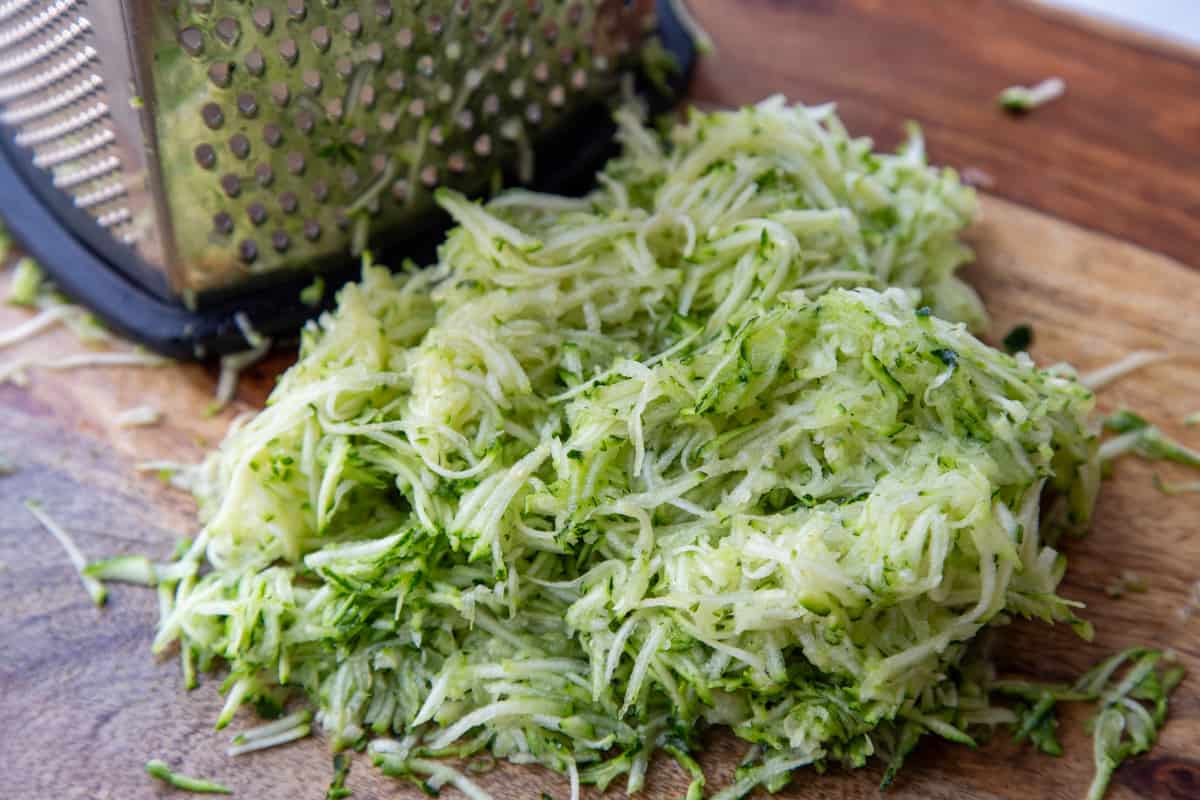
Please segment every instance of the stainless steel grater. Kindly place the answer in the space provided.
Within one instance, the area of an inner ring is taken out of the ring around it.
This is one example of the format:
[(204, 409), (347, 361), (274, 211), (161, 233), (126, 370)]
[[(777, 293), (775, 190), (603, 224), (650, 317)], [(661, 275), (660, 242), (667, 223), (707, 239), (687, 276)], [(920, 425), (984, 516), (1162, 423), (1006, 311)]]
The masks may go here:
[(311, 311), (299, 303), (297, 287), (311, 280), (311, 272), (345, 265), (352, 246), (411, 243), (430, 228), (433, 190), (444, 185), (477, 194), (504, 172), (519, 180), (591, 171), (610, 134), (604, 105), (648, 56), (668, 52), (684, 70), (691, 61), (690, 43), (665, 2), (617, 0), (0, 0), (0, 183), (10, 227), (66, 290), (92, 305), (112, 325), (176, 355), (235, 347), (240, 340), (230, 320), (239, 309), (266, 331), (286, 328)]

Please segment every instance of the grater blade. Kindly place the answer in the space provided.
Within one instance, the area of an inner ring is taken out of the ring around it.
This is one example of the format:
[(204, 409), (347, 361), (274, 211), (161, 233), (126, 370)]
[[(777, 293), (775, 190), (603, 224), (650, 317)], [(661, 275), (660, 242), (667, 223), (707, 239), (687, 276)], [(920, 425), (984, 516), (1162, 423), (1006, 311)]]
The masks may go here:
[[(434, 191), (442, 185), (477, 194), (503, 173), (526, 182), (538, 171), (591, 170), (610, 129), (597, 113), (637, 66), (667, 5), (646, 0), (149, 0), (9, 0), (0, 3), (0, 126), (7, 163), (1, 167), (43, 206), (17, 216), (49, 216), (116, 273), (63, 275), (55, 260), (41, 257), (66, 289), (97, 296), (96, 284), (118, 279), (161, 305), (158, 318), (182, 303), (202, 316), (246, 307), (267, 289), (309, 281), (301, 272), (344, 265), (348, 249), (408, 242), (430, 229)], [(690, 43), (668, 13), (659, 29), (678, 61), (691, 62)], [(192, 331), (174, 336), (180, 341), (202, 337), (193, 318)], [(116, 309), (117, 327), (139, 328)], [(277, 299), (262, 314), (284, 317)]]

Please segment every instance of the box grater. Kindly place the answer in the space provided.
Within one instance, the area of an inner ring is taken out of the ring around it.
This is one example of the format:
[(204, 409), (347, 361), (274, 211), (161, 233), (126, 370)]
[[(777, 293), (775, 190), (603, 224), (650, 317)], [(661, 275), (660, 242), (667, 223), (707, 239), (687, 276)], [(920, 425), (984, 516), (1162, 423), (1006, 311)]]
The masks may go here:
[(432, 241), (438, 219), (431, 195), (441, 185), (479, 194), (501, 176), (559, 190), (592, 173), (611, 144), (607, 105), (647, 59), (669, 53), (684, 75), (692, 59), (691, 42), (666, 2), (618, 0), (0, 0), (0, 183), (8, 225), (65, 291), (93, 307), (108, 324), (170, 355), (187, 356), (234, 349), (243, 344), (232, 318), (241, 311), (263, 332), (283, 332), (313, 312), (298, 297), (316, 269), (334, 278), (347, 272), (352, 250), (366, 245), (411, 253)]

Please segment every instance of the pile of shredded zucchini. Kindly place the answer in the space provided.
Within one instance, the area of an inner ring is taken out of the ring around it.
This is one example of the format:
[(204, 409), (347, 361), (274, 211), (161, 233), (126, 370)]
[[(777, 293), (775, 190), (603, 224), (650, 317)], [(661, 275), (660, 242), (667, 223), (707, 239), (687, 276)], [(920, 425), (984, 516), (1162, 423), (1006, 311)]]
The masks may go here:
[(924, 732), (970, 743), (972, 728), (1019, 718), (988, 701), (986, 665), (966, 657), (982, 628), (1018, 616), (1080, 624), (1056, 589), (1065, 567), (1054, 537), (1087, 524), (1100, 476), (1090, 392), (1074, 379), (981, 344), (965, 327), (983, 320), (978, 299), (953, 273), (970, 255), (957, 236), (973, 215), (974, 196), (951, 172), (928, 168), (917, 136), (893, 156), (847, 136), (830, 107), (787, 107), (778, 99), (742, 111), (696, 114), (662, 138), (621, 114), (623, 154), (606, 168), (597, 191), (581, 200), (510, 191), (483, 207), (447, 193), (439, 200), (457, 221), (434, 268), (397, 275), (373, 265), (341, 292), (337, 308), (305, 331), (300, 361), (284, 375), (264, 411), (242, 424), (191, 478), (205, 528), (175, 563), (152, 568), (162, 598), (157, 650), (179, 643), (188, 672), (223, 659), (230, 671), (221, 726), (247, 701), (270, 709), (302, 693), (338, 749), (365, 742), (386, 771), (483, 797), (477, 784), (436, 757), (479, 753), (550, 766), (580, 783), (642, 785), (651, 754), (663, 749), (694, 775), (690, 798), (706, 792), (695, 752), (704, 727), (721, 723), (755, 746), (722, 799), (783, 785), (798, 767), (890, 757), (893, 771)]

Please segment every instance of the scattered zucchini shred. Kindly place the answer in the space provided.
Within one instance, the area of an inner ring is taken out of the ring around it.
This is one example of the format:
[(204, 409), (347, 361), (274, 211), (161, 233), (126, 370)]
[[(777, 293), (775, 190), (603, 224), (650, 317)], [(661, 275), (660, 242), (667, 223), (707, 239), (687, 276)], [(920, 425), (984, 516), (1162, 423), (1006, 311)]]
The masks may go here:
[(1157, 427), (1139, 415), (1129, 410), (1119, 410), (1105, 419), (1103, 423), (1105, 429), (1120, 434), (1105, 441), (1099, 451), (1101, 462), (1109, 462), (1121, 456), (1132, 452), (1147, 460), (1165, 460), (1195, 468), (1200, 468), (1200, 452), (1184, 445), (1168, 437)]
[(319, 275), (314, 277), (313, 281), (307, 286), (301, 290), (299, 297), (301, 302), (306, 305), (313, 308), (320, 306), (324, 299), (326, 289), (324, 277)]
[(53, 536), (63, 549), (79, 575), (84, 587), (95, 606), (103, 606), (107, 599), (107, 591), (101, 581), (87, 572), (88, 563), (72, 537), (65, 529), (42, 508), (39, 502), (32, 500), (25, 500), (26, 508), (42, 527)]
[(1028, 738), (1040, 751), (1053, 755), (1062, 755), (1062, 748), (1057, 738), (1056, 706), (1060, 702), (1086, 702), (1096, 704), (1097, 712), (1090, 722), (1094, 743), (1095, 776), (1087, 794), (1088, 800), (1101, 800), (1115, 770), (1127, 758), (1146, 752), (1153, 746), (1166, 719), (1169, 696), (1183, 679), (1185, 672), (1170, 653), (1142, 648), (1130, 648), (1105, 659), (1069, 686), (1007, 680), (994, 681), (990, 686), (991, 692), (1019, 699), (1015, 708), (1014, 735), (1018, 741)]
[(1170, 482), (1163, 480), (1157, 473), (1153, 477), (1153, 482), (1156, 489), (1162, 493), (1168, 495), (1173, 495), (1191, 493), (1200, 493), (1200, 481), (1178, 482)]
[(1003, 90), (997, 99), (998, 104), (1006, 111), (1015, 114), (1025, 113), (1054, 100), (1062, 96), (1066, 90), (1066, 84), (1060, 77), (1050, 77), (1031, 87), (1017, 85), (1009, 87)]
[(210, 781), (181, 775), (172, 771), (169, 766), (158, 759), (147, 762), (144, 770), (152, 777), (162, 781), (173, 787), (186, 791), (196, 793), (223, 794), (232, 794), (231, 790), (223, 785)]
[(43, 272), (35, 260), (26, 256), (19, 259), (14, 266), (7, 298), (8, 304), (31, 307), (35, 305), (44, 280)]
[(482, 206), (445, 191), (437, 199), (457, 222), (432, 268), (394, 273), (371, 264), (302, 335), (301, 354), (258, 415), (236, 428), (188, 478), (204, 527), (191, 546), (155, 571), (162, 604), (155, 651), (180, 644), (186, 674), (219, 658), (230, 670), (219, 728), (246, 702), (280, 708), (295, 695), (307, 697), (336, 750), (364, 746), (379, 768), (431, 792), (450, 784), (472, 799), (488, 794), (443, 757), (538, 763), (567, 775), (575, 799), (583, 784), (639, 791), (655, 752), (672, 755), (691, 776), (690, 800), (710, 789), (695, 761), (703, 730), (723, 724), (755, 748), (717, 800), (783, 787), (800, 768), (888, 760), (886, 783), (924, 734), (972, 744), (977, 730), (1013, 719), (989, 701), (986, 675), (966, 657), (978, 634), (1020, 615), (1091, 631), (1057, 589), (1066, 567), (1057, 538), (1087, 528), (1100, 479), (1092, 393), (1074, 379), (986, 346), (967, 330), (985, 321), (977, 296), (953, 274), (971, 255), (957, 237), (974, 213), (974, 195), (950, 172), (928, 168), (918, 133), (895, 156), (872, 153), (869, 141), (849, 138), (830, 107), (788, 107), (777, 97), (741, 111), (698, 114), (659, 137), (628, 112), (618, 113), (624, 149), (584, 199), (511, 191)]
[(350, 757), (345, 753), (335, 753), (332, 759), (334, 775), (326, 795), (326, 800), (342, 800), (353, 795), (352, 791), (345, 786), (345, 782), (349, 774), (352, 764)]

